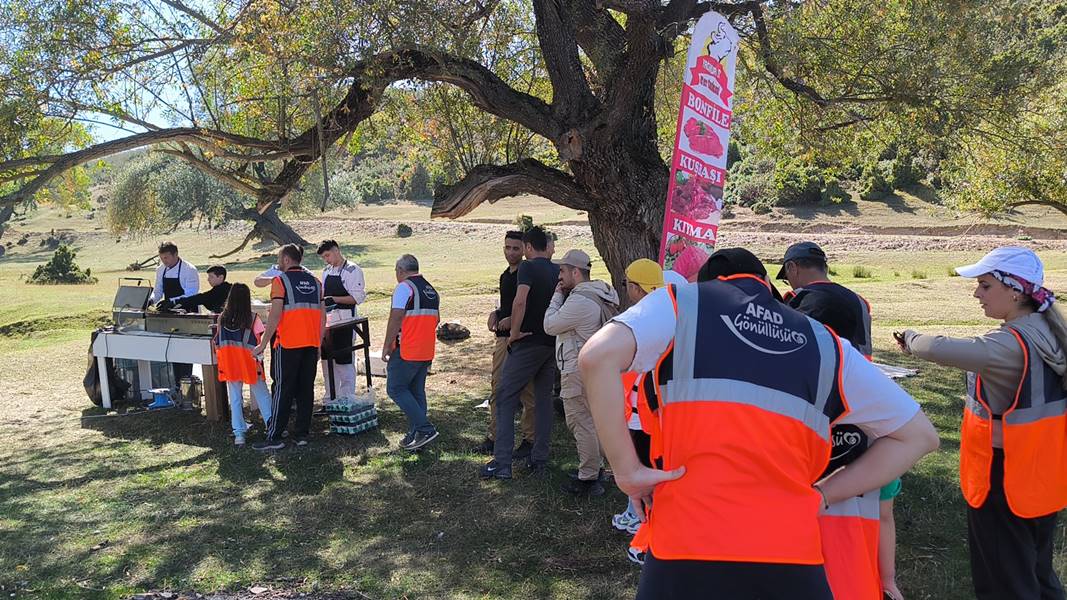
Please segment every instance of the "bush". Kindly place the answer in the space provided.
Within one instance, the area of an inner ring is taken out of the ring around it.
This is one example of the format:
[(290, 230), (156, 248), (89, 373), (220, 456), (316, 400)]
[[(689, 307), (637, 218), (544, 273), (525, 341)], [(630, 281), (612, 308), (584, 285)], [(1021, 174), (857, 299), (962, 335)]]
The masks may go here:
[(923, 271), (913, 270), (910, 276), (914, 279), (927, 279), (927, 273)]
[(756, 159), (737, 162), (730, 167), (724, 192), (724, 205), (753, 206), (760, 203), (773, 204), (776, 200), (773, 184), (774, 161)]
[(850, 195), (842, 188), (838, 179), (832, 177), (824, 179), (824, 186), (820, 193), (821, 201), (825, 204), (839, 204), (848, 200)]
[(886, 171), (890, 165), (885, 161), (877, 163), (872, 163), (865, 166), (863, 172), (860, 183), (860, 197), (865, 200), (880, 200), (893, 193), (893, 188), (889, 180), (892, 176), (890, 172), (888, 178)]
[(525, 232), (530, 229), (534, 226), (534, 222), (533, 217), (523, 214), (519, 214), (515, 219), (514, 224), (519, 231)]
[(873, 272), (869, 268), (862, 266), (858, 265), (853, 267), (852, 274), (854, 278), (861, 279), (865, 279), (873, 277)]
[(754, 213), (758, 215), (768, 214), (773, 210), (770, 204), (763, 202), (754, 204), (751, 208)]
[(53, 256), (46, 264), (38, 266), (28, 280), (32, 284), (87, 284), (96, 283), (97, 279), (91, 275), (91, 269), (80, 269), (75, 262), (76, 253), (69, 245), (63, 244), (58, 247)]
[(824, 183), (822, 172), (816, 167), (796, 161), (778, 162), (774, 172), (774, 186), (778, 206), (788, 206), (804, 204), (813, 204), (819, 202), (822, 198), (821, 193)]
[(397, 229), (396, 236), (402, 238), (406, 238), (411, 236), (413, 232), (411, 227), (406, 224), (400, 223), (402, 224), (398, 224)]
[(890, 169), (892, 180), (889, 182), (894, 189), (900, 189), (912, 186), (918, 183), (923, 178), (923, 172), (916, 164), (914, 156), (909, 150), (903, 150), (898, 153), (896, 158), (891, 162)]

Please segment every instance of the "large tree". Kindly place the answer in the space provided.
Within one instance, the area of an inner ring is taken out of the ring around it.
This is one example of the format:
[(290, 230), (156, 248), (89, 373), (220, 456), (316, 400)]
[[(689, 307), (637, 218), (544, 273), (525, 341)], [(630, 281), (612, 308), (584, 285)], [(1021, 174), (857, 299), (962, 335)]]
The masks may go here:
[[(830, 147), (846, 131), (849, 143), (907, 131), (907, 122), (935, 137), (985, 131), (989, 124), (1010, 122), (1051, 71), (1047, 63), (1063, 56), (1063, 39), (1044, 35), (1063, 15), (1061, 6), (1035, 0), (989, 3), (895, 0), (873, 3), (855, 0), (791, 1), (604, 0), (306, 1), (259, 0), (188, 3), (178, 0), (131, 2), (44, 0), (6, 0), (3, 12), (4, 36), (13, 41), (0, 74), (33, 91), (40, 110), (76, 119), (105, 114), (140, 131), (123, 138), (52, 156), (8, 156), (0, 171), (24, 184), (0, 200), (3, 207), (27, 200), (55, 176), (78, 164), (132, 148), (157, 145), (257, 199), (258, 226), (280, 241), (300, 238), (276, 218), (277, 206), (329, 147), (352, 134), (376, 111), (387, 87), (406, 81), (446, 84), (464, 92), (472, 106), (546, 140), (556, 152), (550, 161), (525, 158), (508, 164), (475, 164), (457, 183), (437, 189), (432, 215), (458, 218), (483, 202), (532, 193), (588, 214), (597, 249), (617, 279), (630, 259), (657, 254), (669, 170), (662, 152), (664, 99), (662, 69), (685, 50), (690, 22), (713, 9), (732, 19), (746, 40), (741, 55), (738, 122), (790, 155)], [(529, 69), (490, 68), (487, 39), (523, 58)], [(147, 120), (145, 102), (167, 105), (168, 127)], [(530, 71), (541, 73), (546, 85), (533, 85)]]

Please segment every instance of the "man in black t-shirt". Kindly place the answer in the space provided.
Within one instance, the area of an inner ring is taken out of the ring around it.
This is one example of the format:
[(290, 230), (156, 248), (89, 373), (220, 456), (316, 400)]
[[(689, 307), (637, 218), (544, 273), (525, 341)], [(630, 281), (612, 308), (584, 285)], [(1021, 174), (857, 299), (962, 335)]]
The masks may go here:
[(848, 340), (856, 349), (870, 359), (872, 352), (871, 321), (869, 303), (859, 295), (845, 287), (829, 281), (828, 266), (825, 252), (815, 242), (801, 242), (788, 247), (783, 261), (783, 265), (777, 276), (779, 280), (787, 280), (794, 291), (786, 294), (785, 301), (793, 308), (828, 326), (841, 337)]
[(510, 479), (512, 475), (512, 462), (514, 458), (514, 416), (522, 390), (533, 381), (535, 401), (535, 435), (527, 465), (536, 473), (543, 473), (547, 464), (553, 415), (551, 396), (555, 371), (554, 347), (555, 339), (545, 333), (543, 325), (544, 316), (558, 282), (559, 270), (548, 258), (548, 238), (543, 229), (534, 226), (523, 235), (524, 250), (527, 260), (518, 266), (516, 295), (512, 306), (510, 334), (508, 340), (508, 355), (505, 359), (495, 402), (497, 428), (495, 438), (494, 459), (479, 470), (482, 478)]
[[(508, 231), (505, 236), (503, 252), (508, 265), (499, 278), (499, 308), (489, 313), (487, 326), (496, 336), (493, 353), (492, 374), (492, 391), (489, 402), (490, 419), (486, 438), (479, 446), (475, 447), (475, 452), (493, 455), (496, 426), (496, 399), (507, 352), (511, 326), (511, 315), (518, 284), (518, 268), (522, 261), (524, 252), (523, 235), (522, 231)], [(528, 384), (521, 393), (522, 415), (519, 423), (524, 438), (512, 457), (519, 459), (528, 458), (534, 437), (534, 405), (533, 384)]]

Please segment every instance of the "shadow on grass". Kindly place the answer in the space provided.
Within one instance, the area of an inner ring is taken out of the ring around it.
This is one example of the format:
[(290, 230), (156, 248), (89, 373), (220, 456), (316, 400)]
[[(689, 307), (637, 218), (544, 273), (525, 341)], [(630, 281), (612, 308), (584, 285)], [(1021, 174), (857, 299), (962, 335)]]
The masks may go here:
[[(23, 434), (0, 463), (0, 526), (5, 541), (0, 560), (0, 585), (13, 579), (16, 565), (31, 565), (18, 577), (51, 597), (107, 597), (117, 589), (195, 588), (204, 591), (284, 578), (328, 587), (354, 586), (373, 598), (449, 596), (611, 598), (632, 594), (638, 574), (623, 557), (627, 538), (610, 528), (610, 517), (626, 503), (617, 491), (583, 502), (558, 491), (576, 462), (569, 433), (557, 422), (553, 451), (557, 469), (540, 479), (519, 468), (514, 482), (482, 483), (474, 473), (485, 458), (466, 451), (480, 440), (486, 412), (474, 409), (474, 394), (432, 399), (431, 416), (443, 434), (433, 446), (415, 455), (396, 449), (407, 420), (388, 400), (379, 403), (381, 429), (355, 438), (325, 434), (326, 419), (316, 418), (310, 447), (263, 454), (232, 446), (227, 423), (209, 423), (192, 414), (174, 412), (85, 420), (80, 434), (67, 444), (37, 449), (30, 441), (33, 435), (60, 435), (62, 428)], [(85, 587), (69, 588), (70, 581), (84, 582)]]

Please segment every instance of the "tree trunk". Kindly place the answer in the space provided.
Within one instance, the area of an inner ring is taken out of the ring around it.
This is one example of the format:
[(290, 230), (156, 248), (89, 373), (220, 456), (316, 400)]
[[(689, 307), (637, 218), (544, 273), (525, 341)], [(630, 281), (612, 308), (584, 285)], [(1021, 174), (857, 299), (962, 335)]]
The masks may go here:
[(2, 239), (7, 227), (7, 223), (14, 213), (15, 206), (13, 203), (0, 208), (0, 239)]
[(254, 222), (260, 238), (266, 241), (272, 241), (280, 245), (292, 243), (305, 247), (310, 245), (310, 243), (283, 221), (277, 213), (278, 203), (273, 203), (262, 213), (254, 209), (247, 211), (248, 218)]

